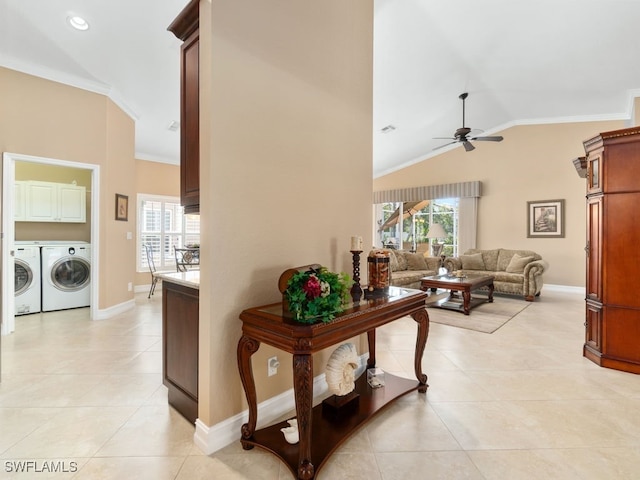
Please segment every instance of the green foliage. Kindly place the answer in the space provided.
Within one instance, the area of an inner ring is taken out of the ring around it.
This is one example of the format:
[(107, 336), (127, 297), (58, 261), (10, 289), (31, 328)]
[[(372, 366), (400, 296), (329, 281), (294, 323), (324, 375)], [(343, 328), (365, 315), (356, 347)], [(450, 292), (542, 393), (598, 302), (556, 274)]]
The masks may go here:
[(328, 271), (324, 266), (319, 269), (305, 272), (296, 272), (287, 283), (285, 295), (289, 305), (289, 309), (296, 321), (303, 323), (315, 323), (318, 319), (326, 323), (333, 319), (336, 315), (344, 310), (344, 304), (348, 302), (349, 296), (349, 289), (352, 283), (350, 276), (345, 273), (336, 274)]

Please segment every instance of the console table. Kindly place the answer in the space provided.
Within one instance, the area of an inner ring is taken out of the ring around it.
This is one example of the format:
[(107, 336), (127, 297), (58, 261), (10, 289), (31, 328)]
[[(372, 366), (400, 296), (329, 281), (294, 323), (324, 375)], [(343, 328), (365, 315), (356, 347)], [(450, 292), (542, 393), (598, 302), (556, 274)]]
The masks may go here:
[[(417, 390), (423, 393), (427, 390), (427, 376), (422, 371), (421, 362), (428, 336), (429, 318), (425, 306), (427, 294), (419, 290), (390, 287), (388, 296), (363, 300), (358, 303), (350, 304), (344, 312), (328, 323), (302, 324), (284, 317), (281, 303), (248, 309), (241, 313), (242, 335), (237, 348), (238, 366), (248, 405), (249, 417), (241, 429), (241, 444), (246, 451), (256, 446), (266, 449), (280, 458), (300, 480), (312, 480), (326, 460), (349, 436), (356, 429), (384, 407), (406, 393)], [(375, 344), (376, 328), (408, 315), (417, 322), (417, 335), (414, 364), (417, 381), (385, 373), (385, 387), (373, 389), (368, 385), (365, 372), (357, 381), (355, 390), (359, 395), (357, 407), (338, 417), (324, 413), (321, 404), (313, 408), (313, 354), (358, 335), (367, 333), (369, 352), (367, 368), (376, 367)], [(288, 444), (279, 430), (288, 424), (281, 422), (257, 431), (257, 398), (252, 369), (251, 357), (258, 349), (262, 342), (293, 354), (293, 384), (299, 433), (299, 444)]]

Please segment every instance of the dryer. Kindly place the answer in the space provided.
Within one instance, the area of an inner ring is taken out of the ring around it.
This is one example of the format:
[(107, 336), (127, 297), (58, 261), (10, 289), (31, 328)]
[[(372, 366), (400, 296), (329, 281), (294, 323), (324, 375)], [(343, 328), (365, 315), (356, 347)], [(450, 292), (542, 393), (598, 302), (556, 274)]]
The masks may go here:
[(76, 242), (58, 243), (54, 244), (43, 244), (41, 248), (42, 268), (42, 312), (90, 306), (91, 293), (91, 245), (84, 242)]
[(40, 246), (26, 242), (15, 242), (14, 246), (15, 282), (15, 315), (21, 315), (33, 313), (37, 313), (41, 311), (41, 269)]

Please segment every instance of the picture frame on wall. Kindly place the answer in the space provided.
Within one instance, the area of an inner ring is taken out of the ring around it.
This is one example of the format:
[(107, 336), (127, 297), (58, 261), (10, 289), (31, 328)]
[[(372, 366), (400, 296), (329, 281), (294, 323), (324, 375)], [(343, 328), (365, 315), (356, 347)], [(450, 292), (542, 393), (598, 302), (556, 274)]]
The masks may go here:
[(556, 200), (532, 201), (527, 201), (527, 237), (532, 238), (564, 238), (564, 199)]
[(115, 205), (116, 209), (115, 214), (115, 220), (120, 221), (128, 221), (128, 196), (120, 194), (116, 194), (116, 200)]

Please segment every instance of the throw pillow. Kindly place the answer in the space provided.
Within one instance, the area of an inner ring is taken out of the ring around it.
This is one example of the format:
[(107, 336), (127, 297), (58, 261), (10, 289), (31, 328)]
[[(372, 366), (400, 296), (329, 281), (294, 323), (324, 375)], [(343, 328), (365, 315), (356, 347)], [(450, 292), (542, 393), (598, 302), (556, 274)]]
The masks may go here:
[(407, 267), (406, 252), (398, 250), (397, 249), (394, 253), (396, 257), (398, 265), (398, 271), (403, 271), (407, 270)]
[(460, 256), (462, 264), (462, 269), (467, 270), (485, 270), (485, 266), (481, 252), (476, 254), (468, 255), (464, 255)]
[(535, 258), (532, 256), (522, 256), (516, 253), (512, 258), (509, 264), (506, 269), (506, 273), (523, 273), (526, 265), (531, 262)]
[(428, 268), (423, 254), (413, 253), (405, 253), (405, 257), (407, 261), (407, 270), (427, 270)]

